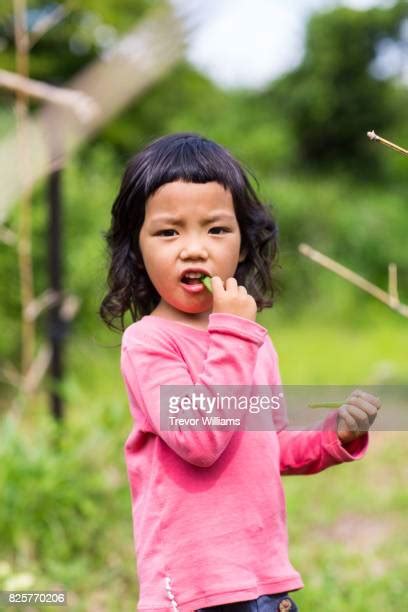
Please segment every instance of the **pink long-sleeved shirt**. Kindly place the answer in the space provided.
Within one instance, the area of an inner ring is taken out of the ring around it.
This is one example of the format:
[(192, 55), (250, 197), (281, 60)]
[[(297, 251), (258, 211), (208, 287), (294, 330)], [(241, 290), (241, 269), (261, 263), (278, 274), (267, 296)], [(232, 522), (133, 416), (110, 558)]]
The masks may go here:
[(193, 431), (165, 431), (160, 429), (160, 385), (281, 385), (277, 355), (266, 328), (245, 318), (225, 313), (214, 313), (209, 316), (208, 330), (202, 330), (152, 315), (146, 316), (126, 329), (122, 338), (121, 367), (133, 420), (133, 428), (125, 444), (125, 455), (131, 492), (134, 537), (139, 587), (138, 611), (165, 612), (172, 610), (191, 612), (200, 608), (253, 599), (263, 595), (299, 589), (304, 586), (300, 576), (289, 562), (285, 502), (281, 474), (312, 474), (338, 463), (358, 459), (364, 455), (368, 444), (368, 432), (344, 448), (334, 430), (335, 410), (330, 413), (319, 430), (296, 432), (278, 428), (269, 431), (217, 430)]

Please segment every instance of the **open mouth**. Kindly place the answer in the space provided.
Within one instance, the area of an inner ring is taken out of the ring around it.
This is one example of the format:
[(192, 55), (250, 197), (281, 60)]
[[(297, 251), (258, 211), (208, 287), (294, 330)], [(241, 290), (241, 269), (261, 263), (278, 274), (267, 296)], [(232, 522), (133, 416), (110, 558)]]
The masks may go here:
[(192, 278), (187, 276), (183, 276), (180, 281), (184, 284), (191, 285), (200, 285), (202, 284), (201, 277), (199, 278)]

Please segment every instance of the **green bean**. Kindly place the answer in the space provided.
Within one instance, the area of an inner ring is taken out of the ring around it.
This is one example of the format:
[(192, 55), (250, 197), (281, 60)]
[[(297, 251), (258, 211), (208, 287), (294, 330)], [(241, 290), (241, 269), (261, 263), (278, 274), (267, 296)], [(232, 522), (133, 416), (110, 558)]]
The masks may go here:
[(212, 292), (212, 290), (211, 277), (204, 275), (202, 275), (200, 280), (210, 292), (211, 294)]
[(311, 408), (337, 408), (341, 407), (344, 403), (345, 402), (338, 402), (334, 401), (332, 402), (308, 403), (308, 407)]

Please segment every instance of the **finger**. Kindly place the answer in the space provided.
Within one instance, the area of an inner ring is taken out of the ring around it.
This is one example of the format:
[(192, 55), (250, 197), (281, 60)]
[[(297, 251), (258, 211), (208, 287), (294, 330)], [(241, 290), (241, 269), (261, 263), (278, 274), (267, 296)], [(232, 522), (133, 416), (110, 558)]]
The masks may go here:
[(217, 276), (212, 276), (211, 279), (213, 292), (219, 292), (222, 290), (224, 290), (224, 285), (222, 280), (221, 277)]
[(338, 411), (338, 417), (339, 423), (340, 423), (342, 419), (345, 423), (348, 429), (352, 431), (356, 431), (358, 428), (357, 424), (354, 419), (352, 415), (348, 413), (347, 406), (345, 403)]
[(353, 405), (347, 404), (347, 411), (350, 417), (356, 422), (358, 430), (363, 431), (367, 431), (371, 425), (369, 417), (367, 413), (360, 408)]
[(368, 402), (373, 405), (378, 409), (382, 408), (381, 407), (381, 401), (378, 397), (371, 394), (367, 392), (365, 392), (359, 389), (355, 389), (351, 395), (352, 396), (360, 397), (364, 399)]
[(358, 431), (358, 427), (356, 423), (350, 419), (346, 419), (338, 415), (337, 420), (337, 430), (339, 430), (349, 432), (356, 432)]
[(237, 292), (238, 288), (238, 284), (236, 279), (233, 277), (229, 277), (226, 281), (226, 290), (228, 291), (232, 291)]
[(377, 409), (378, 411), (381, 407), (382, 403), (381, 404), (381, 399), (374, 395), (367, 393), (365, 393), (365, 398), (370, 404), (374, 405)]
[(364, 411), (370, 417), (374, 419), (375, 418), (377, 414), (377, 410), (376, 406), (361, 398), (357, 397), (352, 397), (346, 402), (349, 404), (356, 406)]

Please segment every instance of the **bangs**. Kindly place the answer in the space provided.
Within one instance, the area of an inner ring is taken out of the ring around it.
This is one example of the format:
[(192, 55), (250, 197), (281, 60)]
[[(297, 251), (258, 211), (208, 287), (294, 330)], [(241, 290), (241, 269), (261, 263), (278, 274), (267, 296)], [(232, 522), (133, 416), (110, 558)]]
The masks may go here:
[(185, 182), (198, 183), (217, 182), (233, 193), (237, 193), (245, 187), (244, 179), (238, 165), (229, 153), (223, 147), (194, 134), (180, 134), (175, 136), (161, 138), (152, 143), (146, 152), (149, 158), (145, 180), (145, 194), (146, 199), (164, 184), (180, 180)]

